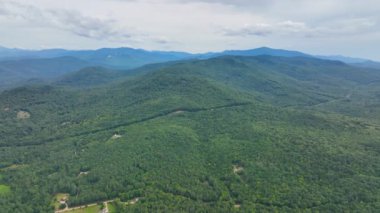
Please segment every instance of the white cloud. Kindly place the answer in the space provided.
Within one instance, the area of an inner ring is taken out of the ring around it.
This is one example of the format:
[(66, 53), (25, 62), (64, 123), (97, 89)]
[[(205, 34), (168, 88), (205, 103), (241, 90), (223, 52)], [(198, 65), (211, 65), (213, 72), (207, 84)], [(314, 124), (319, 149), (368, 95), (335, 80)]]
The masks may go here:
[(1, 3), (2, 9), (0, 15), (7, 17), (11, 19), (16, 19), (20, 21), (24, 21), (27, 25), (33, 25), (37, 27), (50, 27), (68, 31), (79, 36), (97, 39), (125, 39), (131, 37), (125, 30), (118, 29), (114, 26), (116, 22), (115, 20), (107, 19), (102, 19), (95, 17), (85, 16), (76, 10), (58, 9), (41, 9), (35, 6), (16, 2), (10, 2)]
[(379, 26), (374, 20), (363, 18), (351, 18), (353, 19), (333, 20), (326, 22), (322, 22), (314, 26), (307, 25), (307, 23), (288, 20), (274, 23), (266, 23), (246, 24), (242, 27), (236, 26), (232, 28), (222, 27), (221, 31), (224, 35), (229, 36), (243, 37), (252, 36), (276, 37), (280, 36), (284, 37), (288, 36), (295, 37), (300, 39), (304, 38), (327, 37), (333, 37), (337, 38), (343, 36), (347, 37), (352, 36), (364, 35), (379, 32)]

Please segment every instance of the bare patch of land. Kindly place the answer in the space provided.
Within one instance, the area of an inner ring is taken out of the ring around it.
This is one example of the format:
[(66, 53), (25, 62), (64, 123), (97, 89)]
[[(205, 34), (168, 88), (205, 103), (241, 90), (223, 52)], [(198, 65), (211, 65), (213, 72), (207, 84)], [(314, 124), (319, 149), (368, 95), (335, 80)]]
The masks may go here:
[(115, 134), (110, 138), (114, 140), (122, 137), (122, 135), (116, 134)]
[(242, 172), (243, 172), (244, 168), (241, 166), (237, 165), (233, 165), (233, 173), (238, 174)]
[(26, 111), (22, 111), (22, 110), (18, 112), (17, 115), (17, 119), (29, 119), (31, 115), (30, 114), (30, 113)]
[(88, 175), (89, 171), (83, 171), (85, 172), (80, 172), (78, 175), (78, 177)]
[(176, 110), (178, 111), (175, 111), (168, 115), (176, 115), (184, 113), (186, 111), (180, 110)]
[(141, 198), (137, 197), (133, 199), (129, 201), (128, 200), (128, 204), (132, 205), (137, 203), (140, 199)]
[(70, 213), (77, 212), (99, 212), (99, 210), (101, 210), (101, 212), (106, 213), (108, 212), (108, 203), (115, 201), (113, 200), (109, 200), (105, 201), (102, 201), (102, 202), (104, 205), (104, 209), (100, 209), (100, 207), (98, 204), (99, 203), (92, 203), (80, 206), (72, 207), (71, 208), (67, 207), (64, 209), (60, 210), (56, 210), (55, 213), (72, 212)]

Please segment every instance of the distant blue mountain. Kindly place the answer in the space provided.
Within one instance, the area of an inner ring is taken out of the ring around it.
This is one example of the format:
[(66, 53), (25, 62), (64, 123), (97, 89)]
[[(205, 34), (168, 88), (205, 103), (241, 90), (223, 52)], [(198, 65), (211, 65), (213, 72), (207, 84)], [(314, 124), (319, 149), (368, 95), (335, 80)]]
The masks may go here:
[(380, 62), (371, 61), (367, 60), (367, 61), (356, 63), (349, 64), (357, 67), (371, 68), (375, 69), (379, 69), (380, 71)]
[(124, 47), (118, 48), (105, 48), (94, 50), (75, 50), (55, 49), (37, 50), (11, 49), (0, 46), (0, 89), (3, 85), (15, 82), (21, 82), (32, 78), (41, 79), (49, 79), (89, 66), (101, 66), (107, 68), (123, 70), (136, 68), (144, 65), (165, 62), (192, 59), (205, 59), (223, 56), (255, 56), (264, 55), (286, 57), (297, 57), (318, 58), (328, 60), (341, 61), (358, 67), (373, 68), (380, 69), (380, 63), (363, 59), (352, 58), (341, 56), (314, 56), (302, 52), (264, 47), (246, 50), (228, 50), (221, 52), (214, 52), (199, 54), (193, 54), (184, 52), (166, 51), (151, 51)]
[(297, 51), (286, 50), (280, 49), (274, 49), (266, 47), (262, 47), (254, 49), (246, 50), (227, 50), (222, 52), (216, 53), (208, 53), (199, 56), (202, 58), (209, 58), (226, 55), (239, 56), (252, 56), (267, 55), (271, 56), (290, 57), (310, 57), (322, 59), (326, 60), (339, 61), (343, 62), (350, 65), (359, 67), (380, 69), (380, 62), (372, 61), (367, 59), (342, 56), (338, 55), (328, 56), (312, 55), (304, 53)]
[(104, 48), (96, 50), (73, 50), (57, 49), (35, 50), (26, 50), (18, 49), (0, 48), (0, 60), (11, 60), (31, 58), (53, 58), (67, 56), (75, 57), (79, 59), (84, 60), (93, 65), (100, 65), (113, 68), (126, 69), (135, 68), (146, 64), (163, 62), (183, 59), (192, 57), (192, 54), (183, 52), (163, 51), (149, 51), (140, 49), (126, 48)]
[(14, 85), (22, 84), (32, 79), (45, 80), (49, 80), (65, 74), (69, 72), (72, 72), (91, 65), (91, 64), (87, 62), (74, 57), (64, 56), (65, 57), (49, 58), (36, 58), (26, 59), (10, 60), (0, 61), (0, 90), (4, 88), (10, 87)]
[(97, 65), (100, 65), (108, 67), (115, 68), (127, 69), (134, 68), (144, 65), (153, 63), (157, 63), (170, 61), (181, 60), (192, 57), (193, 55), (189, 53), (182, 52), (164, 51), (149, 51), (141, 49), (123, 48), (103, 48), (103, 49), (83, 51), (75, 51), (69, 52), (70, 55)]
[(343, 56), (339, 55), (323, 56), (318, 55), (314, 57), (316, 57), (322, 59), (328, 60), (332, 60), (341, 61), (349, 64), (356, 63), (362, 63), (370, 60), (367, 59), (357, 58)]
[(315, 56), (315, 57), (326, 60), (334, 60), (343, 62), (353, 66), (367, 68), (380, 69), (380, 62), (373, 61), (368, 59), (360, 58), (349, 57), (338, 55), (333, 55), (331, 56)]
[(225, 55), (240, 56), (252, 56), (265, 55), (287, 57), (314, 57), (322, 59), (342, 61), (349, 64), (369, 62), (371, 60), (359, 58), (355, 58), (337, 55), (328, 56), (312, 55), (297, 51), (279, 49), (275, 49), (267, 47), (262, 47), (254, 49), (242, 50), (228, 50), (221, 52), (212, 52), (200, 54), (193, 54), (184, 52), (166, 51), (149, 51), (141, 49), (136, 49), (124, 47), (118, 48), (105, 48), (94, 50), (73, 50), (57, 49), (35, 50), (13, 49), (7, 48), (0, 46), (0, 60), (4, 60), (26, 58), (52, 58), (66, 56), (71, 56), (101, 65), (122, 68), (134, 68), (145, 64), (193, 58), (211, 58)]
[(301, 52), (279, 49), (274, 49), (266, 47), (262, 47), (260, 48), (245, 50), (227, 50), (220, 53), (216, 53), (216, 55), (224, 55), (243, 56), (251, 56), (268, 55), (272, 56), (291, 57), (314, 57), (312, 56)]

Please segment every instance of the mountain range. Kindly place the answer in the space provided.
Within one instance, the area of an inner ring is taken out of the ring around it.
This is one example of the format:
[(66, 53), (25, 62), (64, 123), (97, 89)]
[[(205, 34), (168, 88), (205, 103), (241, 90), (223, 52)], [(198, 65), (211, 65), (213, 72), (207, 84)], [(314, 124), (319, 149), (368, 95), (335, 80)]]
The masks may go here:
[[(56, 50), (52, 57), (18, 55), (0, 62), (5, 77), (12, 76), (14, 70), (43, 80), (30, 82), (21, 76), (12, 79), (25, 79), (26, 83), (18, 82), (0, 93), (0, 209), (5, 212), (53, 212), (63, 208), (79, 207), (97, 212), (105, 202), (111, 212), (349, 212), (376, 212), (380, 205), (380, 83), (380, 73), (377, 69), (355, 66), (339, 61), (322, 59), (298, 52), (261, 48), (247, 51), (228, 51), (195, 56), (184, 53), (150, 52), (127, 49), (104, 49), (96, 51), (83, 51), (60, 54), (65, 50)], [(118, 58), (108, 64), (108, 55)], [(129, 57), (129, 51), (138, 51)]]
[(378, 62), (362, 59), (351, 58), (342, 56), (314, 56), (300, 52), (278, 49), (273, 49), (266, 47), (248, 50), (229, 50), (221, 52), (198, 54), (193, 54), (182, 52), (158, 51), (149, 51), (140, 49), (124, 48), (106, 48), (95, 50), (72, 50), (58, 49), (34, 50), (12, 49), (0, 47), (0, 89), (10, 88), (13, 86), (22, 85), (29, 82), (37, 82), (42, 81), (49, 82), (65, 74), (87, 67), (101, 66), (108, 69), (119, 70), (128, 70), (137, 68), (147, 64), (162, 63), (172, 61), (206, 59), (227, 55), (236, 56), (258, 56), (263, 55), (289, 57), (309, 57), (341, 61), (350, 65), (359, 67), (379, 69), (380, 67)]

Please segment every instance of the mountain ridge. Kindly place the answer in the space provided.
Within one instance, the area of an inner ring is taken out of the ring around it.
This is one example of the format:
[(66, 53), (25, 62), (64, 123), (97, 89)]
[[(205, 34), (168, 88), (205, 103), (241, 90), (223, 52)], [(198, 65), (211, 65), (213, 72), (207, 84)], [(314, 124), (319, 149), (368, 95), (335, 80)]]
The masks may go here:
[[(219, 56), (224, 55), (237, 55), (246, 56), (267, 55), (278, 56), (293, 57), (297, 56), (310, 57), (314, 57), (329, 60), (336, 60), (344, 62), (350, 64), (361, 63), (369, 61), (377, 62), (372, 60), (368, 59), (349, 57), (340, 55), (315, 55), (304, 53), (299, 51), (282, 49), (277, 49), (263, 46), (257, 48), (242, 50), (226, 50), (219, 52), (191, 53), (180, 51), (147, 50), (142, 49), (138, 48), (137, 49), (128, 47), (105, 48), (82, 50), (70, 50), (58, 48), (50, 49), (35, 50), (13, 49), (3, 47), (2, 50), (6, 52), (7, 50), (11, 52), (17, 57), (39, 57), (55, 57), (75, 55), (88, 54), (92, 53), (92, 54), (108, 52), (112, 52), (116, 53), (120, 52), (139, 53), (166, 54), (170, 55), (171, 54), (179, 58), (176, 59), (195, 58), (206, 58)], [(0, 54), (0, 58), (6, 58), (6, 53), (2, 53), (4, 55)]]
[[(187, 60), (191, 60), (208, 59), (227, 55), (236, 56), (258, 56), (262, 55), (288, 57), (321, 58), (325, 60), (334, 60), (339, 59), (344, 62), (355, 62), (363, 60), (349, 58), (345, 61), (345, 57), (333, 58), (329, 57), (315, 56), (297, 51), (286, 50), (282, 49), (274, 49), (267, 47), (262, 47), (254, 49), (242, 50), (228, 50), (221, 52), (198, 54), (193, 54), (184, 52), (172, 51), (151, 51), (140, 49), (136, 49), (125, 47), (118, 48), (102, 48), (94, 50), (78, 50), (50, 49), (34, 51), (35, 50), (9, 49), (5, 48), (0, 50), (0, 70), (9, 70), (5, 64), (11, 62), (18, 65), (12, 67), (12, 72), (7, 72), (6, 76), (3, 76), (4, 81), (0, 81), (0, 89), (8, 88), (28, 83), (27, 79), (34, 79), (38, 81), (45, 80), (51, 81), (55, 78), (60, 77), (53, 73), (51, 69), (46, 71), (29, 69), (28, 61), (52, 61), (56, 60), (58, 64), (63, 57), (70, 57), (74, 60), (80, 60), (84, 64), (90, 67), (99, 66), (114, 70), (136, 70), (136, 68), (150, 64), (171, 62)], [(379, 62), (366, 61), (359, 63), (353, 63), (348, 65), (366, 68), (368, 67), (376, 69), (380, 68)], [(75, 70), (68, 69), (60, 74), (64, 75)], [(78, 62), (73, 62), (72, 66), (65, 61), (66, 66), (74, 67)], [(77, 69), (83, 68), (83, 66), (78, 66)], [(11, 79), (19, 79), (17, 81)]]

